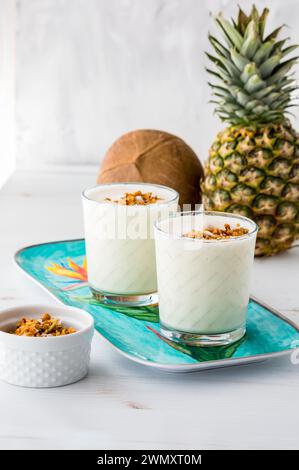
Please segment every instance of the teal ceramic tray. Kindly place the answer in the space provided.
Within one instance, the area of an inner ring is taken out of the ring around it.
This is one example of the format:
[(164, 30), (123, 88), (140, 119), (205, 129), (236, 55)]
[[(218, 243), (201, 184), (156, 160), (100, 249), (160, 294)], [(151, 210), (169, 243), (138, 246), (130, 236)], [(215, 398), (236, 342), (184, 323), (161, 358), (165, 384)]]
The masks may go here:
[(121, 353), (130, 359), (145, 365), (177, 372), (186, 372), (217, 367), (222, 367), (263, 360), (278, 355), (286, 354), (299, 345), (299, 329), (282, 315), (255, 299), (250, 300), (248, 311), (247, 334), (242, 340), (230, 346), (214, 347), (189, 347), (179, 345), (162, 337), (160, 333), (158, 311), (157, 307), (130, 308), (126, 307), (108, 307), (96, 302), (90, 292), (87, 282), (87, 278), (84, 240), (76, 240), (52, 242), (23, 248), (15, 254), (15, 259), (20, 268), (43, 287), (57, 299), (65, 304), (82, 308), (87, 311), (94, 317), (96, 331), (107, 340)]

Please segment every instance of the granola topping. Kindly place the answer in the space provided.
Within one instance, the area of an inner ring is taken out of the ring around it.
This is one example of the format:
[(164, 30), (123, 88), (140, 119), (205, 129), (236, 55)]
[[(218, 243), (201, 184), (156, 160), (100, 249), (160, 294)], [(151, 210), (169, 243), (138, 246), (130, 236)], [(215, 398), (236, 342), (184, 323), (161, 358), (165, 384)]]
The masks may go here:
[(212, 227), (209, 226), (202, 231), (197, 230), (193, 230), (184, 234), (183, 236), (189, 238), (197, 239), (214, 240), (218, 240), (236, 237), (246, 235), (249, 231), (247, 228), (241, 227), (238, 223), (235, 228), (231, 228), (230, 224), (225, 224), (224, 229)]
[(121, 198), (117, 200), (113, 200), (110, 198), (105, 198), (105, 201), (110, 202), (117, 204), (124, 205), (146, 205), (153, 204), (162, 199), (151, 192), (143, 193), (141, 190), (131, 193), (126, 192)]
[(41, 320), (33, 319), (29, 319), (24, 317), (17, 323), (16, 328), (9, 333), (21, 336), (41, 337), (54, 336), (62, 336), (74, 333), (78, 330), (71, 327), (66, 327), (62, 325), (61, 320), (53, 317), (48, 313), (44, 313), (41, 318)]

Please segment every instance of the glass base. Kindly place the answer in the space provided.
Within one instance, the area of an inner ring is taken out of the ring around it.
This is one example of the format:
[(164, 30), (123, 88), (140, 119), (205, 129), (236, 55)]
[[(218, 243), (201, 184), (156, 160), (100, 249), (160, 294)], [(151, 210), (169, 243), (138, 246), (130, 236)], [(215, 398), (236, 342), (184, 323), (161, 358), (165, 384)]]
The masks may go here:
[(218, 346), (228, 345), (233, 343), (239, 340), (244, 336), (246, 332), (246, 328), (245, 326), (235, 330), (229, 332), (216, 334), (187, 333), (172, 329), (161, 324), (161, 334), (166, 338), (175, 342), (191, 346), (199, 346), (203, 347)]
[(135, 307), (150, 306), (158, 305), (158, 292), (146, 294), (140, 295), (129, 295), (115, 294), (99, 291), (90, 286), (93, 297), (100, 303), (107, 304), (107, 305)]

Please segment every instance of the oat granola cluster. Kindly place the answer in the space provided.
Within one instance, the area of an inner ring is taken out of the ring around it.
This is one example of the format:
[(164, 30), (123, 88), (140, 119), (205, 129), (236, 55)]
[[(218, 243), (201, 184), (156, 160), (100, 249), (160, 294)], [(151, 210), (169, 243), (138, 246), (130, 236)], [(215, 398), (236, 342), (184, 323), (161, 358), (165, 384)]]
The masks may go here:
[(105, 201), (112, 202), (117, 204), (126, 205), (147, 205), (156, 203), (157, 201), (162, 199), (160, 197), (156, 196), (151, 192), (143, 193), (142, 191), (138, 190), (137, 192), (131, 193), (126, 192), (121, 198), (117, 200), (113, 200), (110, 198), (105, 198)]
[(193, 230), (183, 235), (184, 237), (196, 239), (216, 240), (225, 239), (229, 238), (242, 236), (248, 233), (249, 231), (247, 228), (241, 227), (238, 224), (235, 228), (231, 228), (230, 224), (225, 224), (224, 229), (209, 227), (205, 228), (203, 231)]
[(71, 334), (76, 332), (75, 328), (70, 327), (68, 328), (63, 326), (60, 320), (52, 317), (49, 313), (44, 313), (41, 318), (41, 320), (33, 319), (29, 319), (25, 317), (18, 322), (15, 330), (11, 331), (11, 334), (22, 336), (42, 337), (53, 336), (61, 336)]

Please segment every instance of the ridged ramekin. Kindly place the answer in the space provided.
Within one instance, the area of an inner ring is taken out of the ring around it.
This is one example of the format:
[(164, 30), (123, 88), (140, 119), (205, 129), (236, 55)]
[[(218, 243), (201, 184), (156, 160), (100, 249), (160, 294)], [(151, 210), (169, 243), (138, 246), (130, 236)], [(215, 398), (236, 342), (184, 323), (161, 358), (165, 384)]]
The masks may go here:
[[(94, 328), (93, 318), (86, 312), (78, 308), (64, 306), (36, 305), (19, 306), (0, 311), (0, 379), (12, 384), (27, 387), (56, 387), (66, 385), (78, 381), (87, 374), (89, 365), (91, 344)], [(37, 337), (19, 336), (8, 333), (15, 327), (17, 322), (23, 317), (40, 319), (42, 314), (46, 312), (59, 319), (68, 327), (74, 327), (78, 332), (69, 335), (54, 337)]]

